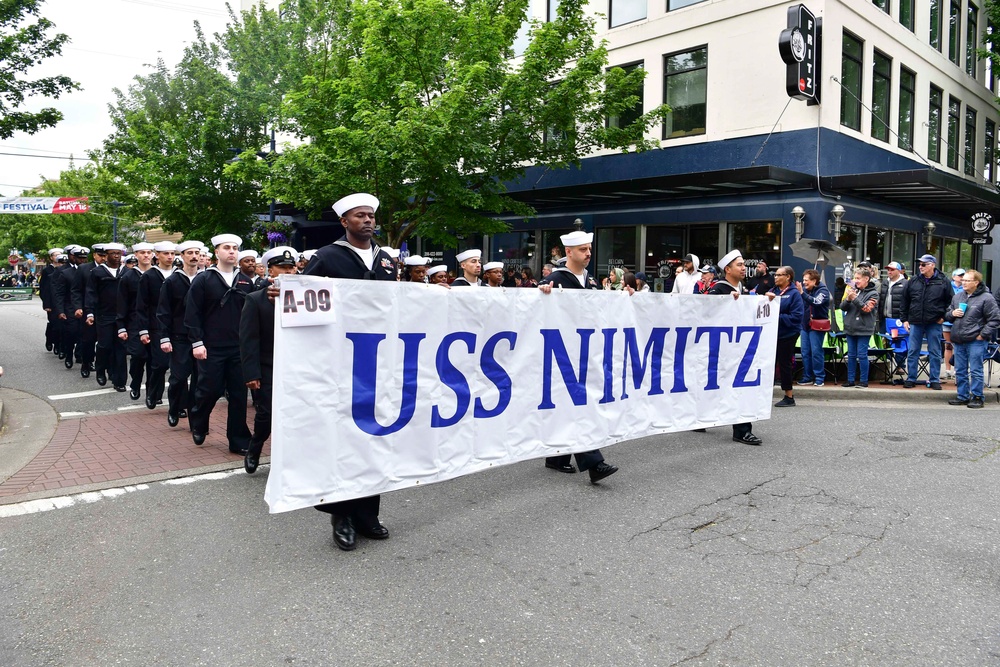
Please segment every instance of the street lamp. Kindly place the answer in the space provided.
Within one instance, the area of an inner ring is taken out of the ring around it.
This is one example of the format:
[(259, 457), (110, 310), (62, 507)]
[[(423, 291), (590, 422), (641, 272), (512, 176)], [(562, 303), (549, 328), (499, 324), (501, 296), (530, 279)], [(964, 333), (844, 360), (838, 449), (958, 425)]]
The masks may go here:
[(842, 205), (837, 204), (831, 209), (830, 213), (833, 219), (828, 220), (828, 231), (833, 237), (834, 244), (836, 243), (841, 234), (842, 221), (846, 211)]
[(795, 221), (795, 238), (796, 242), (800, 240), (804, 233), (804, 221), (806, 214), (805, 210), (800, 206), (795, 206), (791, 212)]
[(933, 235), (936, 228), (935, 222), (927, 221), (923, 228), (923, 241), (927, 252), (930, 252), (933, 239)]

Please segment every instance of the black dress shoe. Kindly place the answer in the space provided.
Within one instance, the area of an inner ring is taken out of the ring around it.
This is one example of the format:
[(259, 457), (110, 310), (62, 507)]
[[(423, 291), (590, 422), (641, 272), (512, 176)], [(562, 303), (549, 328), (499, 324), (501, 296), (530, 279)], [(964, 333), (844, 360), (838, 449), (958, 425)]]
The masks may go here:
[(140, 397), (140, 390), (136, 389), (131, 389), (130, 392), (130, 398), (133, 400), (138, 400)]
[(72, 358), (65, 358), (64, 362), (65, 368), (70, 369), (73, 367), (73, 362)]
[(195, 445), (200, 446), (204, 444), (206, 438), (206, 434), (200, 434), (192, 431), (192, 438)]
[(101, 386), (105, 386), (107, 383), (107, 377), (105, 371), (101, 370), (97, 371), (96, 379), (97, 383)]
[(351, 517), (340, 517), (335, 515), (331, 515), (331, 522), (333, 526), (333, 533), (334, 541), (341, 550), (350, 551), (356, 549), (356, 533)]
[(544, 467), (551, 469), (564, 473), (576, 473), (577, 471), (573, 465), (569, 464), (558, 464), (554, 463), (546, 462)]
[(118, 386), (120, 385), (113, 385), (114, 389), (118, 392), (122, 392), (122, 393), (126, 391), (126, 387), (124, 385)]
[(758, 437), (752, 433), (749, 433), (741, 437), (733, 435), (733, 441), (748, 445), (759, 446), (763, 444), (763, 441)]
[(378, 540), (388, 539), (389, 533), (388, 529), (376, 520), (374, 523), (367, 525), (358, 525), (356, 528), (356, 532), (368, 538)]
[(57, 353), (57, 357), (61, 360), (65, 359), (65, 354), (61, 351)]
[(230, 446), (229, 451), (231, 453), (236, 454), (244, 456), (249, 452), (249, 448), (243, 448), (235, 449)]
[(187, 411), (183, 409), (181, 409), (178, 413), (178, 417), (181, 418), (187, 418)]
[(90, 375), (90, 369), (88, 369), (85, 364), (80, 370), (80, 374), (82, 378), (88, 378)]
[(969, 399), (964, 399), (956, 397), (957, 398), (950, 399), (948, 402), (949, 405), (957, 406), (960, 405), (966, 405), (970, 402)]
[(255, 473), (258, 467), (259, 463), (259, 456), (251, 454), (249, 451), (245, 454), (244, 461), (244, 467), (245, 471), (249, 474)]
[(148, 394), (145, 400), (145, 403), (146, 407), (151, 410), (156, 408), (156, 401), (154, 401)]
[(176, 427), (179, 421), (178, 415), (173, 415), (168, 412), (167, 419), (168, 425), (171, 427)]
[(45, 346), (47, 351), (52, 351), (53, 349), (53, 344), (50, 342), (46, 342), (46, 344)]
[(595, 466), (589, 469), (590, 482), (594, 484), (618, 471), (617, 467), (602, 461)]

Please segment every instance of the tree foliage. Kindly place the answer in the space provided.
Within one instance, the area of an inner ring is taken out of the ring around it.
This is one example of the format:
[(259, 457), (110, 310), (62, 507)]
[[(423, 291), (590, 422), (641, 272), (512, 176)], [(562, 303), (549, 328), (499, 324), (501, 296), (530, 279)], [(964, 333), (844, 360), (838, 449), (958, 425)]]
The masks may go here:
[(172, 71), (161, 60), (151, 73), (137, 77), (126, 93), (116, 89), (117, 102), (109, 107), (115, 132), (105, 141), (102, 158), (109, 173), (123, 182), (127, 189), (138, 194), (129, 203), (135, 218), (158, 218), (164, 229), (203, 239), (223, 231), (246, 235), (256, 212), (267, 206), (258, 186), (251, 182), (239, 182), (224, 175), (224, 166), (236, 155), (231, 149), (241, 150), (262, 145), (267, 118), (254, 97), (224, 72), (226, 65), (218, 44), (207, 40), (196, 24), (196, 39), (187, 47), (180, 63)]
[[(131, 197), (123, 184), (95, 164), (88, 163), (81, 167), (73, 165), (61, 172), (58, 179), (45, 180), (37, 187), (25, 192), (23, 196), (44, 197), (89, 197), (90, 214), (14, 214), (0, 215), (0, 249), (16, 248), (43, 254), (49, 248), (74, 243), (86, 246), (112, 240), (113, 201), (125, 201)], [(132, 216), (128, 208), (119, 208), (119, 241), (129, 244), (142, 239), (142, 230)]]
[(8, 139), (16, 132), (35, 133), (42, 129), (52, 127), (63, 118), (62, 112), (50, 107), (33, 112), (21, 110), (26, 101), (32, 97), (56, 98), (80, 86), (65, 76), (51, 76), (34, 79), (29, 76), (29, 70), (43, 61), (60, 54), (62, 46), (68, 41), (67, 35), (61, 33), (50, 37), (47, 33), (55, 24), (39, 15), (41, 0), (1, 0), (0, 5), (0, 139)]

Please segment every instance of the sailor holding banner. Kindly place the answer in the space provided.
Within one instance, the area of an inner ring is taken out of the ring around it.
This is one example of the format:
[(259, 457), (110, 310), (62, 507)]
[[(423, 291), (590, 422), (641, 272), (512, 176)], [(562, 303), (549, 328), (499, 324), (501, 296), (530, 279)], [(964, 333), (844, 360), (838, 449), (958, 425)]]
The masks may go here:
[[(733, 250), (722, 257), (719, 264), (723, 272), (722, 278), (706, 294), (719, 295), (731, 294), (734, 299), (746, 292), (742, 282), (745, 277), (746, 269), (744, 260), (739, 250)], [(752, 422), (733, 424), (733, 440), (744, 444), (756, 446), (762, 445), (763, 441), (752, 433)]]
[[(318, 250), (303, 272), (307, 275), (359, 280), (396, 281), (396, 270), (394, 260), (372, 241), (375, 225), (375, 213), (379, 205), (378, 199), (368, 193), (355, 193), (339, 200), (332, 206), (345, 230), (345, 237)], [(380, 495), (375, 495), (341, 502), (318, 505), (316, 509), (331, 514), (334, 541), (340, 549), (347, 551), (355, 549), (357, 533), (372, 539), (387, 539), (390, 532), (379, 522)]]
[(480, 286), (479, 278), (481, 271), (481, 250), (477, 249), (470, 249), (456, 255), (456, 258), (462, 271), (462, 275), (458, 276), (451, 284), (452, 287), (468, 286)]
[[(593, 233), (577, 231), (559, 237), (565, 249), (566, 262), (543, 279), (538, 288), (543, 294), (551, 294), (553, 286), (563, 289), (601, 289), (589, 274), (586, 267), (590, 264)], [(617, 472), (618, 468), (605, 462), (603, 456), (599, 450), (575, 453), (576, 462), (580, 471), (588, 471), (591, 483), (595, 483)], [(566, 473), (573, 473), (577, 471), (570, 463), (570, 454), (553, 457), (546, 457), (545, 467)], [(625, 288), (632, 294), (631, 288)]]

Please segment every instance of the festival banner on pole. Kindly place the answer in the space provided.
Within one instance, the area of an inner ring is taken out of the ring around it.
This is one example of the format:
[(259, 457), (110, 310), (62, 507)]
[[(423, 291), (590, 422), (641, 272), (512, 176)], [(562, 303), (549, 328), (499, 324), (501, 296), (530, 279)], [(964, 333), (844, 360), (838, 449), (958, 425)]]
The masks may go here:
[(760, 296), (719, 296), (560, 290), (547, 295), (536, 289), (445, 288), (420, 284), (338, 280), (306, 276), (283, 276), (276, 310), (271, 469), (264, 498), (274, 513), (428, 484), (524, 460), (590, 450), (645, 436), (770, 418), (779, 302)]
[(0, 214), (64, 214), (89, 213), (88, 197), (9, 197), (0, 199)]

